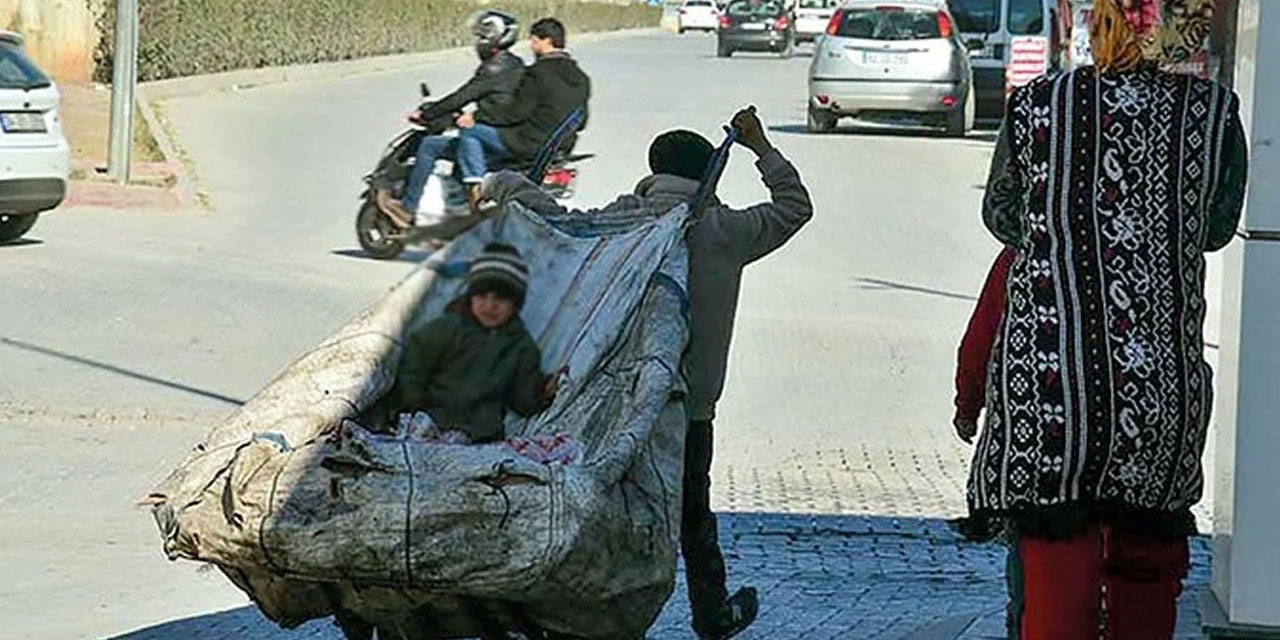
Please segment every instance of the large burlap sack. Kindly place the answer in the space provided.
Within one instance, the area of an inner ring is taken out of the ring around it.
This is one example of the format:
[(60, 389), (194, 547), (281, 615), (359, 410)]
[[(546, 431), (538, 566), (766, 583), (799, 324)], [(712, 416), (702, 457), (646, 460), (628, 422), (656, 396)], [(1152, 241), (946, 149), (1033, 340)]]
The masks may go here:
[[(296, 362), (208, 436), (151, 496), (168, 556), (212, 563), (250, 595), (268, 617), (287, 627), (330, 614), (380, 626), (386, 635), (417, 639), (473, 636), (503, 628), (582, 638), (637, 638), (652, 622), (673, 589), (678, 539), (683, 440), (686, 423), (680, 362), (687, 336), (685, 208), (660, 215), (639, 211), (592, 218), (572, 212), (548, 221), (514, 205), (502, 215), (478, 227), (420, 266), (374, 306)], [(459, 447), (381, 432), (393, 407), (388, 406), (407, 330), (435, 317), (463, 290), (465, 261), (495, 239), (515, 245), (530, 263), (532, 279), (522, 318), (544, 352), (543, 370), (569, 369), (553, 407), (530, 420), (508, 419), (507, 435), (532, 437), (563, 433), (582, 443), (582, 458), (568, 465), (539, 464), (500, 444)]]

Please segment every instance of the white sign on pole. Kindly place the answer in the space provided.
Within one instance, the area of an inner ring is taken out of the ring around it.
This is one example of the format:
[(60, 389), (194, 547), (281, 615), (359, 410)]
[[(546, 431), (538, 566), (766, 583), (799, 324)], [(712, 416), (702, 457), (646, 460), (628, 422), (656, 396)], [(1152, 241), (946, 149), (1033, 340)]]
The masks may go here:
[(1026, 85), (1036, 78), (1046, 73), (1048, 69), (1050, 46), (1048, 38), (1037, 36), (1021, 36), (1012, 39), (1010, 45), (1010, 59), (1006, 74), (1006, 88), (1010, 91), (1014, 88)]

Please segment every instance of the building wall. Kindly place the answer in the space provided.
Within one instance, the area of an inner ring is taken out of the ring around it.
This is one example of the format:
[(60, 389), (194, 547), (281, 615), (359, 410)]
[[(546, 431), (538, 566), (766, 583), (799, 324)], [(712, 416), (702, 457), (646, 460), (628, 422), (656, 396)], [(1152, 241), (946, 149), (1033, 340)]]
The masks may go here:
[(27, 39), (26, 50), (45, 71), (61, 82), (86, 82), (92, 77), (94, 51), (99, 40), (95, 19), (102, 7), (102, 0), (0, 0), (0, 28), (20, 32)]

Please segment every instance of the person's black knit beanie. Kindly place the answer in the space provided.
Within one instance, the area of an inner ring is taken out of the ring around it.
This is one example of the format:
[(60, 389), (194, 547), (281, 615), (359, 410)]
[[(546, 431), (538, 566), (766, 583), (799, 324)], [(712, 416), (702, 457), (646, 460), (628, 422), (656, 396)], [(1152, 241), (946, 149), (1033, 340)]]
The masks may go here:
[(652, 143), (649, 150), (649, 167), (654, 174), (665, 174), (678, 176), (694, 180), (701, 180), (706, 168), (714, 154), (715, 149), (711, 142), (698, 133), (687, 130), (672, 130), (659, 135)]
[(472, 262), (468, 274), (468, 295), (475, 295), (493, 292), (516, 303), (517, 308), (521, 308), (525, 300), (528, 283), (529, 271), (519, 252), (510, 245), (499, 243), (489, 243)]

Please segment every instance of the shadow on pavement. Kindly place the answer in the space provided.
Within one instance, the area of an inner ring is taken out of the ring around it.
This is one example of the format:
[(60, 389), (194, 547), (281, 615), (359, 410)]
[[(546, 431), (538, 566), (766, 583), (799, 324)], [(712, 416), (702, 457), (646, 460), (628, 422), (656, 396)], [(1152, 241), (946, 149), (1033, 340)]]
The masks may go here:
[[(714, 51), (700, 57), (703, 59), (710, 60), (722, 60), (730, 64), (734, 60), (774, 60), (781, 63), (786, 62), (791, 59), (785, 58), (776, 53), (747, 51), (735, 51), (730, 58), (720, 58)], [(804, 57), (798, 51), (792, 58), (797, 58)]]
[(374, 258), (369, 256), (363, 251), (359, 249), (339, 249), (331, 252), (331, 255), (367, 261), (380, 262), (400, 262), (417, 264), (431, 256), (434, 252), (422, 250), (407, 250), (395, 258), (386, 260)]
[(215, 392), (190, 386), (179, 382), (164, 379), (103, 362), (30, 343), (5, 337), (0, 337), (0, 345), (106, 371), (137, 380), (161, 386), (236, 406), (243, 405), (245, 401)]
[(818, 137), (870, 137), (927, 139), (964, 143), (977, 143), (986, 148), (995, 142), (997, 132), (975, 129), (963, 138), (954, 138), (946, 136), (942, 131), (922, 128), (893, 128), (885, 126), (850, 125), (840, 126), (828, 133), (813, 133), (803, 124), (784, 124), (768, 126), (770, 132), (794, 135), (804, 135)]
[(948, 291), (876, 278), (858, 277), (854, 279), (859, 289), (876, 290), (891, 290), (917, 293), (963, 301), (976, 301), (977, 297), (973, 295)]
[(293, 640), (299, 638), (334, 640), (342, 640), (342, 635), (328, 620), (314, 620), (294, 630), (285, 630), (265, 618), (255, 606), (247, 606), (236, 609), (175, 620), (115, 636), (111, 636), (106, 640), (208, 640), (234, 638), (251, 638), (255, 640)]
[(33, 246), (43, 245), (44, 241), (38, 239), (24, 238), (19, 239), (6, 242), (0, 242), (0, 248), (11, 248)]
[[(1007, 598), (1004, 578), (1005, 548), (998, 544), (969, 542), (959, 537), (943, 519), (868, 515), (833, 515), (758, 513), (720, 513), (719, 526), (731, 591), (741, 585), (755, 585), (761, 592), (761, 613), (756, 623), (738, 638), (745, 640), (792, 638), (832, 638), (866, 640), (974, 640), (1003, 638)], [(292, 631), (283, 631), (250, 606), (173, 621), (112, 637), (108, 640), (207, 640), (239, 637), (263, 640), (309, 639), (342, 640), (342, 634), (327, 620), (314, 620)], [(1179, 602), (1178, 640), (1200, 639), (1200, 621), (1196, 599), (1208, 586), (1210, 550), (1207, 538), (1192, 538), (1192, 562), (1186, 590)], [(676, 590), (646, 637), (652, 640), (692, 640), (682, 573), (677, 579)]]

